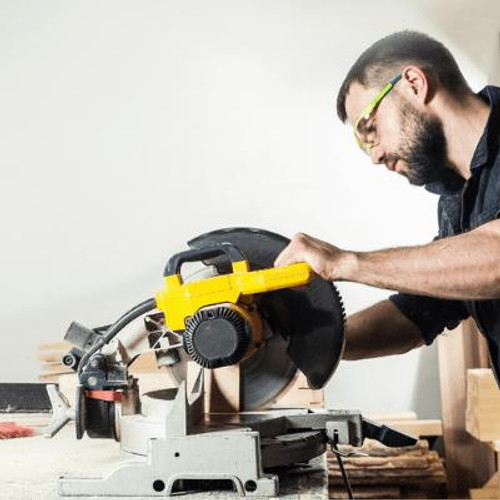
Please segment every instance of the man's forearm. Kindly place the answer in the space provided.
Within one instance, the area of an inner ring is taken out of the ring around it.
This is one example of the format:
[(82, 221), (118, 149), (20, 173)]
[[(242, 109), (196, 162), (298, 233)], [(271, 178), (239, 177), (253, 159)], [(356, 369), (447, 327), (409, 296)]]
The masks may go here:
[(344, 360), (356, 360), (390, 355), (401, 354), (425, 344), (424, 339), (418, 327), (402, 314), (396, 306), (389, 300), (384, 300), (347, 318), (347, 331), (345, 348), (342, 356)]
[(424, 246), (388, 249), (374, 252), (344, 252), (337, 269), (339, 280), (352, 281), (382, 288), (395, 290), (408, 293), (454, 299), (491, 299), (500, 297), (500, 231), (499, 221), (494, 221), (468, 233), (436, 241)]

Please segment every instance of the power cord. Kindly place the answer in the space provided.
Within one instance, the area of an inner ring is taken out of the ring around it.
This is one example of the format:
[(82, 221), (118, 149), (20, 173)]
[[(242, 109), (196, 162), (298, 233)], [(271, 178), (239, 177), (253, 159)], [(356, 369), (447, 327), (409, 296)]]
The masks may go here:
[(342, 457), (347, 457), (353, 454), (345, 454), (341, 452), (338, 448), (339, 436), (338, 430), (334, 430), (333, 436), (333, 440), (329, 441), (331, 451), (335, 456), (337, 460), (347, 492), (349, 500), (354, 500), (352, 488), (343, 463)]

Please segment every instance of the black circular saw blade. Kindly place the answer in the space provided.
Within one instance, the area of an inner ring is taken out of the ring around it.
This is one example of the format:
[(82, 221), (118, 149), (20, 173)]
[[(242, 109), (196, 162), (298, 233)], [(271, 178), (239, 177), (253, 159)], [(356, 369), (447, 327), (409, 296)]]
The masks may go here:
[[(259, 310), (274, 332), (278, 332), (288, 341), (286, 351), (281, 355), (287, 355), (306, 377), (310, 388), (317, 389), (324, 387), (336, 369), (341, 358), (345, 340), (345, 315), (341, 298), (335, 286), (317, 275), (308, 286), (259, 294), (255, 297)], [(190, 240), (188, 246), (195, 248), (226, 242), (234, 245), (244, 254), (250, 265), (251, 271), (273, 267), (276, 258), (289, 242), (288, 238), (266, 230), (251, 228), (229, 228), (208, 232)], [(227, 259), (222, 256), (210, 260), (205, 264), (214, 265), (219, 273), (231, 272), (231, 266)]]

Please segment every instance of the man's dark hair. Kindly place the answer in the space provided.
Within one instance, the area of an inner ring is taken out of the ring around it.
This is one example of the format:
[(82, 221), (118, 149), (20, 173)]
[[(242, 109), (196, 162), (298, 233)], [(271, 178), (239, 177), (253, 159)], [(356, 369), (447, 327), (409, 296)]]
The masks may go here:
[(347, 118), (345, 106), (345, 100), (351, 84), (356, 81), (366, 87), (382, 87), (399, 73), (406, 65), (413, 64), (419, 67), (434, 85), (439, 84), (454, 96), (461, 97), (471, 91), (452, 54), (443, 44), (422, 33), (406, 30), (389, 35), (377, 41), (362, 53), (350, 70), (341, 86), (337, 99), (337, 115), (343, 123)]

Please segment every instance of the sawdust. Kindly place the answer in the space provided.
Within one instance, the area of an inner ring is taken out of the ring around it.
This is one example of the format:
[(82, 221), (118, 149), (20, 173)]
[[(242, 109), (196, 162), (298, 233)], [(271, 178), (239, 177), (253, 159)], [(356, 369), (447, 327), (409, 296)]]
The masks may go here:
[(68, 426), (52, 439), (39, 436), (4, 440), (0, 441), (0, 499), (11, 500), (19, 499), (28, 500), (51, 500), (60, 498), (57, 494), (57, 478), (64, 475), (79, 476), (87, 475), (92, 476), (100, 476), (111, 470), (120, 458), (119, 444), (111, 440), (100, 440), (84, 438), (80, 441), (76, 440), (74, 426)]

